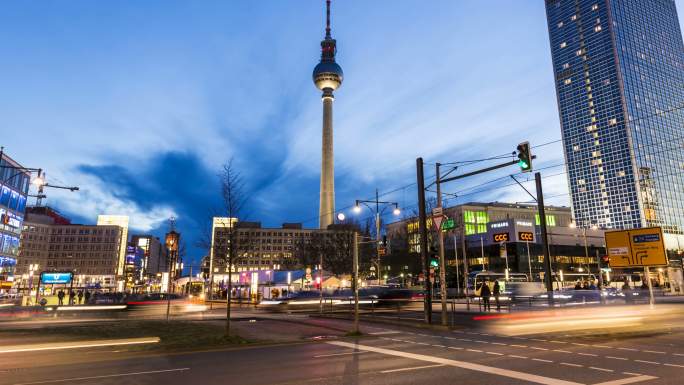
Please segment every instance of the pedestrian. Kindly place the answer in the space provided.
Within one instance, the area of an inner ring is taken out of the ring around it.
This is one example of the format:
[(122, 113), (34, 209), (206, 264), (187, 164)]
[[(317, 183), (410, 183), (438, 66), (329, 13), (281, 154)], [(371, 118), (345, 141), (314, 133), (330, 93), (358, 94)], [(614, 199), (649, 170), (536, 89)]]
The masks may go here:
[(480, 296), (482, 300), (484, 309), (486, 311), (491, 311), (491, 306), (490, 302), (491, 290), (488, 284), (488, 280), (484, 282), (483, 281), (480, 291)]
[(576, 290), (581, 290), (582, 288), (582, 284), (581, 286), (580, 280), (577, 280), (574, 288)]
[(84, 295), (83, 290), (79, 290), (78, 293), (78, 303), (79, 305), (82, 304), (83, 297)]
[(85, 304), (88, 304), (90, 300), (91, 294), (90, 292), (86, 290), (84, 295), (85, 297)]
[(63, 301), (65, 294), (63, 290), (59, 290), (57, 297), (58, 297), (58, 304), (59, 306), (63, 306)]
[(495, 299), (497, 311), (499, 312), (500, 310), (500, 300), (501, 288), (499, 283), (498, 280), (494, 280), (493, 294)]
[(69, 305), (74, 305), (75, 296), (75, 292), (72, 290), (70, 290), (69, 293)]

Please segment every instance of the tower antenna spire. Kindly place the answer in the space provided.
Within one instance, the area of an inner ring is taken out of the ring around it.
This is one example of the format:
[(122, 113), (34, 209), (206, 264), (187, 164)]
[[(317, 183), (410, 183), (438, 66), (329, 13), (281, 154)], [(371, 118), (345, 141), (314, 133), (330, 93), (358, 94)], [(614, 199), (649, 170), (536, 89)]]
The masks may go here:
[(331, 29), (330, 14), (331, 0), (326, 0), (326, 39), (332, 38), (331, 37)]

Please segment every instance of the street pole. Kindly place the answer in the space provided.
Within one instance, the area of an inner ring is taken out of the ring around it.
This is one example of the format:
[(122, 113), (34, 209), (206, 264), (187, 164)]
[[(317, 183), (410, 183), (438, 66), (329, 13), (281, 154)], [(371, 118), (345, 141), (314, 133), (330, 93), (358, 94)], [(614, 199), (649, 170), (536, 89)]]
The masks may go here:
[(359, 235), (355, 230), (354, 234), (353, 253), (353, 270), (354, 304), (354, 319), (353, 334), (359, 334), (359, 295), (358, 288), (359, 282), (358, 273), (359, 239), (358, 241)]
[(323, 280), (323, 253), (324, 252), (320, 251), (319, 257), (319, 309), (319, 313), (322, 314), (323, 312), (323, 286), (322, 288)]
[(456, 272), (457, 294), (460, 289), (459, 264), (458, 254), (458, 250), (455, 229), (454, 231), (454, 240), (453, 238), (454, 244), (455, 260)]
[(461, 227), (462, 232), (461, 237), (461, 241), (463, 254), (464, 264), (463, 272), (464, 276), (463, 281), (464, 279), (464, 294), (466, 298), (466, 302), (467, 310), (470, 311), (470, 303), (469, 292), (468, 283), (469, 285), (468, 279), (469, 269), (467, 251), (465, 237), (465, 224), (463, 223)]
[(432, 324), (432, 286), (430, 282), (428, 261), (427, 254), (428, 241), (427, 240), (426, 217), (425, 196), (424, 173), (423, 166), (423, 159), (419, 157), (416, 159), (417, 173), (417, 189), (418, 195), (419, 217), (420, 249), (421, 259), (423, 270), (425, 288), (424, 305), (424, 319), (428, 324)]
[[(446, 285), (445, 263), (444, 242), (444, 235), (441, 226), (441, 221), (439, 226), (437, 227), (439, 247), (440, 271), (439, 275), (440, 279), (440, 300), (442, 309), (441, 322), (443, 326), (447, 326), (448, 322), (447, 304), (446, 299), (447, 294)], [(442, 203), (440, 184), (440, 164), (436, 163), (436, 181), (437, 201), (437, 205), (441, 213)], [(434, 225), (434, 218), (433, 223)]]
[(644, 268), (644, 279), (646, 279), (648, 284), (649, 292), (649, 305), (651, 309), (653, 309), (655, 304), (652, 283), (650, 277), (650, 269), (647, 265)]
[(540, 219), (541, 235), (542, 240), (541, 240), (544, 257), (545, 285), (546, 285), (549, 306), (554, 306), (552, 279), (552, 271), (547, 234), (547, 227), (541, 177), (540, 171), (535, 173), (535, 178), (537, 197), (538, 210)]
[(532, 274), (531, 263), (531, 259), (530, 250), (529, 241), (526, 241), (526, 245), (527, 251), (528, 261), (529, 277), (530, 283), (532, 280)]
[(486, 270), (485, 263), (484, 246), (483, 242), (483, 238), (484, 237), (480, 236), (481, 246), (481, 250), (482, 266), (482, 270), (484, 271)]
[(381, 283), (381, 277), (382, 271), (381, 267), (380, 254), (380, 243), (381, 239), (380, 230), (380, 222), (379, 199), (379, 195), (377, 187), (376, 190), (376, 197), (375, 201), (376, 205), (376, 211), (375, 209), (376, 215), (375, 219), (376, 233), (376, 250), (377, 266), (377, 270), (378, 285), (382, 284)]
[(596, 249), (596, 255), (598, 267), (599, 279), (599, 284), (603, 289), (604, 285), (604, 284), (602, 272), (601, 260), (598, 249)]

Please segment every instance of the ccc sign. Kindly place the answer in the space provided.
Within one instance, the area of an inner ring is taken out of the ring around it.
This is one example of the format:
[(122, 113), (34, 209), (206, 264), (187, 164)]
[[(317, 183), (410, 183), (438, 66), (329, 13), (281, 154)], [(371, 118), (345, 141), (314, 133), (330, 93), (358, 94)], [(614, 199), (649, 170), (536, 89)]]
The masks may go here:
[(518, 237), (520, 241), (533, 242), (534, 238), (534, 234), (531, 232), (519, 232), (518, 235)]
[(497, 233), (499, 234), (494, 234), (493, 237), (494, 242), (505, 242), (509, 241), (509, 234), (507, 233)]

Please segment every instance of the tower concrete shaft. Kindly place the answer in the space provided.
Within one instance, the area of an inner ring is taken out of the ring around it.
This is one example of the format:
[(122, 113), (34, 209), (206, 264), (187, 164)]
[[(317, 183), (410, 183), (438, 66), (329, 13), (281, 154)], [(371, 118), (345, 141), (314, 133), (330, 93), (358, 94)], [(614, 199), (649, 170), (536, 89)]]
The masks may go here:
[(334, 175), (333, 125), (333, 104), (334, 98), (331, 90), (326, 89), (322, 97), (323, 107), (322, 151), (321, 173), (320, 184), (319, 225), (322, 230), (334, 222), (335, 202)]

